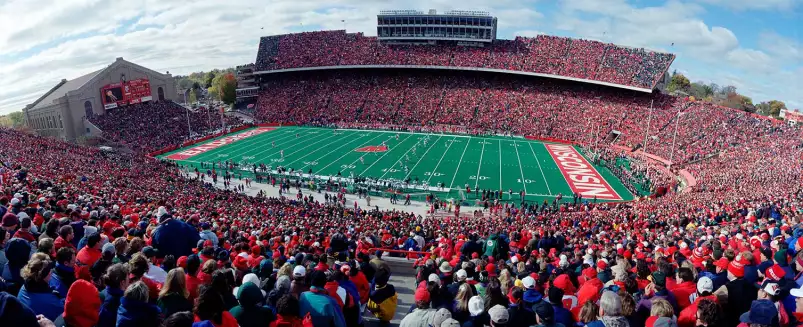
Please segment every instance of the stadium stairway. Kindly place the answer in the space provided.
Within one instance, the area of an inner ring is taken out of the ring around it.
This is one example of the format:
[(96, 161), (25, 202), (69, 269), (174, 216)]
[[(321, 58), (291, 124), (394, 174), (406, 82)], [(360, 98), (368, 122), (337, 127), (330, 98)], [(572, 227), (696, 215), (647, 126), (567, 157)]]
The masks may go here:
[[(400, 322), (408, 312), (410, 307), (414, 304), (415, 280), (415, 271), (413, 268), (413, 260), (407, 260), (406, 258), (382, 257), (389, 266), (392, 271), (389, 283), (395, 287), (398, 296), (396, 314), (391, 322), (390, 326), (399, 326)], [(379, 321), (370, 313), (366, 311), (363, 316), (365, 327), (380, 327)]]

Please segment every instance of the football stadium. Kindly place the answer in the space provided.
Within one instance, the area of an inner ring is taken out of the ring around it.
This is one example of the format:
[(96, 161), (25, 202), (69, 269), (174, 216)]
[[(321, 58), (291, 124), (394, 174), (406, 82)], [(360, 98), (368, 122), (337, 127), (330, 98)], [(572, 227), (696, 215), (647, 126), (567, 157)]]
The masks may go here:
[(0, 326), (163, 327), (547, 326), (551, 327), (726, 326), (777, 327), (803, 324), (803, 139), (799, 114), (769, 115), (726, 107), (713, 96), (707, 99), (669, 90), (678, 55), (666, 51), (553, 35), (498, 37), (499, 19), (486, 11), (390, 10), (376, 14), (376, 31), (320, 30), (254, 37), (252, 63), (236, 66), (236, 96), (227, 107), (211, 100), (201, 105), (190, 103), (176, 76), (120, 58), (99, 69), (56, 82), (22, 110), (24, 128), (0, 128), (0, 224)]

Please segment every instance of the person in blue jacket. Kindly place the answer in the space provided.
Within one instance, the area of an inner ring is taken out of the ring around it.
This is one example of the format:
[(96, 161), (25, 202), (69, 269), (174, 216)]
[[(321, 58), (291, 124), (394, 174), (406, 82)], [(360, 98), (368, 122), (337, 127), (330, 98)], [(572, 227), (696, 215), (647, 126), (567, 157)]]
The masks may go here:
[(2, 272), (0, 276), (5, 280), (5, 285), (6, 291), (13, 295), (18, 293), (24, 282), (24, 280), (21, 274), (22, 268), (26, 266), (31, 255), (31, 247), (29, 243), (22, 239), (12, 239), (5, 244), (5, 252), (7, 260), (6, 264), (1, 268)]
[(308, 313), (311, 315), (313, 326), (322, 326), (343, 327), (347, 326), (341, 309), (335, 299), (330, 296), (324, 287), (327, 280), (325, 273), (320, 271), (315, 271), (310, 275), (311, 283), (310, 291), (301, 293), (299, 297), (300, 311), (300, 316), (305, 317)]
[(138, 281), (127, 288), (121, 300), (117, 313), (117, 318), (116, 327), (141, 327), (160, 326), (161, 315), (161, 311), (156, 305), (148, 303), (149, 290), (143, 281)]
[(157, 214), (159, 218), (159, 227), (153, 232), (152, 239), (152, 246), (165, 256), (172, 255), (176, 258), (193, 254), (193, 248), (195, 248), (200, 238), (198, 231), (190, 225), (171, 216), (164, 207), (159, 207)]
[(99, 320), (96, 327), (115, 327), (117, 323), (117, 314), (125, 291), (129, 284), (128, 278), (130, 271), (126, 264), (119, 263), (113, 265), (108, 268), (104, 277), (105, 289), (100, 294), (102, 302), (99, 314)]
[(51, 278), (49, 282), (50, 287), (58, 292), (60, 297), (65, 298), (70, 287), (76, 279), (74, 269), (76, 257), (76, 252), (72, 248), (66, 247), (61, 247), (56, 254), (56, 265), (52, 272)]
[(65, 303), (63, 298), (60, 298), (57, 291), (52, 290), (48, 284), (51, 278), (52, 262), (46, 254), (42, 253), (36, 253), (31, 258), (23, 269), (21, 274), (24, 281), (23, 285), (19, 292), (18, 297), (21, 302), (29, 307), (35, 314), (44, 316), (52, 321), (56, 320), (63, 312)]

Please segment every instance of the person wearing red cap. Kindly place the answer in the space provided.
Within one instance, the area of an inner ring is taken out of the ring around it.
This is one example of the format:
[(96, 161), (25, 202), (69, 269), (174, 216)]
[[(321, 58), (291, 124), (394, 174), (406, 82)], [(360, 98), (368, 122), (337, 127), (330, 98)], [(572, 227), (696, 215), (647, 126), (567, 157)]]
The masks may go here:
[[(757, 294), (755, 286), (744, 278), (744, 267), (746, 263), (740, 254), (728, 265), (728, 282), (715, 293), (727, 299), (723, 307), (724, 312), (740, 313), (749, 312), (752, 301), (756, 300)], [(725, 316), (725, 326), (733, 326), (738, 325), (739, 319), (738, 314), (730, 314)]]
[(583, 270), (582, 273), (583, 277), (585, 277), (586, 281), (580, 288), (577, 293), (577, 297), (578, 301), (577, 305), (581, 307), (587, 302), (590, 301), (596, 302), (598, 300), (600, 289), (601, 291), (604, 285), (597, 277), (597, 272), (592, 266)]
[(415, 309), (404, 317), (398, 327), (428, 327), (430, 322), (432, 321), (437, 310), (430, 308), (430, 294), (427, 288), (417, 288), (414, 295)]
[(89, 282), (84, 280), (78, 280), (70, 287), (65, 300), (64, 313), (53, 322), (57, 326), (84, 327), (93, 327), (99, 322), (99, 314), (101, 303), (97, 288)]

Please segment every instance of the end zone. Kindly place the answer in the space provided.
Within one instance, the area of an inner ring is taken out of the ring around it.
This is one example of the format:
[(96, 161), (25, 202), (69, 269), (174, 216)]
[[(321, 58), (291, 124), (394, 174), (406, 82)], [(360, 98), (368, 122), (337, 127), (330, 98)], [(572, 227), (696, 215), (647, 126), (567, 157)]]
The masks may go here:
[(584, 197), (589, 198), (595, 197), (606, 200), (622, 200), (622, 198), (608, 183), (591, 164), (570, 145), (556, 144), (544, 144), (549, 153), (558, 166), (565, 179), (573, 192), (580, 194)]
[(240, 133), (228, 136), (200, 145), (178, 152), (172, 154), (166, 157), (167, 159), (174, 160), (185, 160), (192, 157), (206, 152), (235, 142), (244, 139), (267, 132), (275, 130), (277, 128), (269, 127), (258, 127), (260, 128), (253, 129)]

